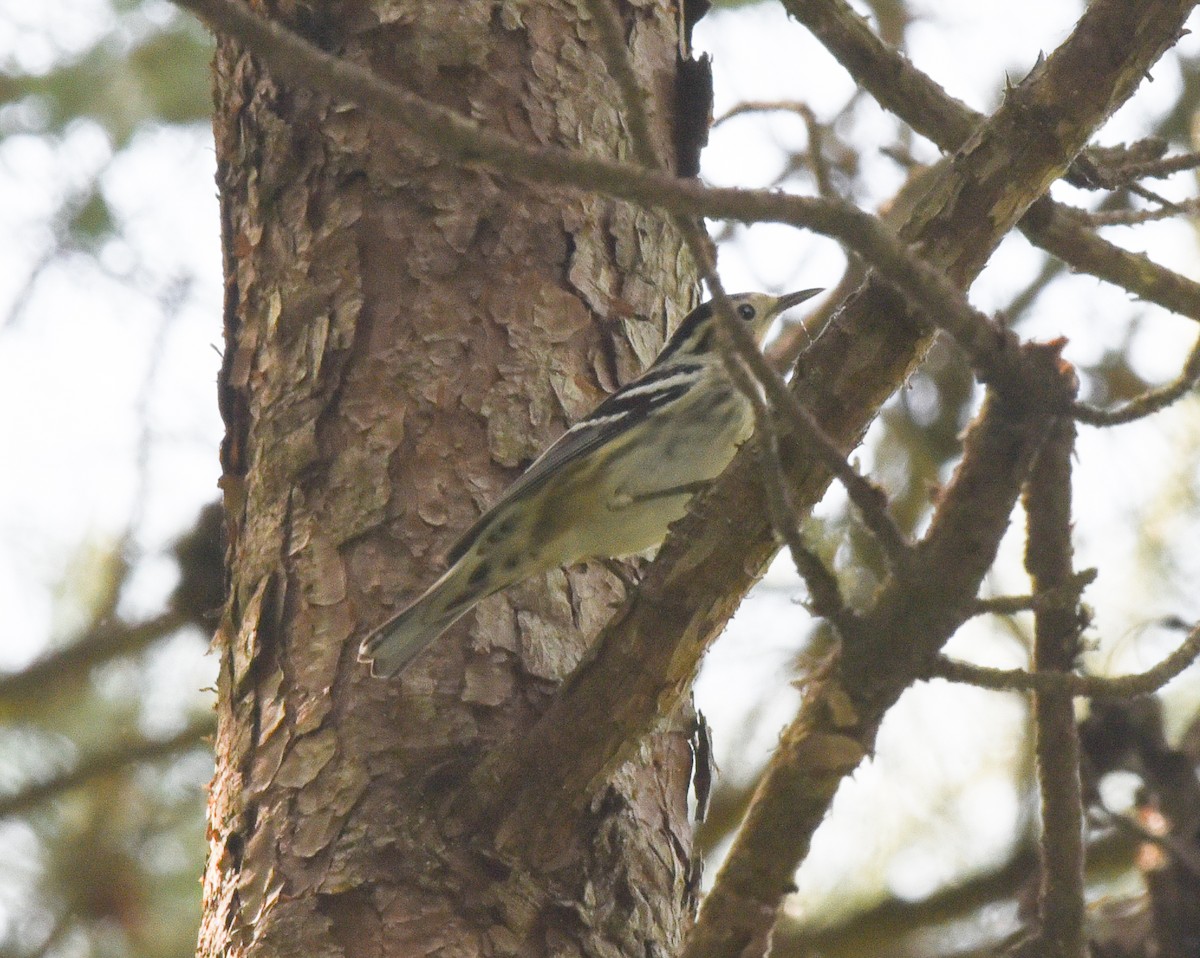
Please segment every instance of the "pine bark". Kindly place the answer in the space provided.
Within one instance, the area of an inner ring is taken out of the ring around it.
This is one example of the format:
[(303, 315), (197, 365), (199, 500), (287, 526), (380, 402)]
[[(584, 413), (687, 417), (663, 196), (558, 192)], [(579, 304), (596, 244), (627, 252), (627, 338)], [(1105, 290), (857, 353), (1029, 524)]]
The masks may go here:
[[(593, 798), (587, 820), (554, 854), (534, 860), (490, 847), (451, 818), (455, 793), (484, 753), (533, 721), (623, 595), (622, 581), (598, 566), (556, 571), (484, 602), (396, 680), (372, 679), (354, 656), (360, 635), (437, 577), (446, 548), (547, 443), (654, 355), (669, 322), (692, 304), (695, 272), (665, 220), (621, 203), (528, 185), (445, 163), (408, 133), (309, 90), (281, 85), (232, 42), (220, 41), (216, 61), (216, 145), (226, 271), (225, 350), (219, 393), (226, 426), (222, 480), (229, 531), (229, 598), (215, 644), (220, 663), (216, 772), (209, 799), (209, 842), (200, 955), (650, 955), (674, 952), (693, 910), (695, 885), (686, 797), (691, 765), (686, 714), (675, 715)], [(607, 78), (592, 27), (575, 3), (393, 2), (254, 6), (317, 42), (423, 95), (527, 142), (625, 156), (618, 91)], [(649, 96), (659, 154), (674, 168), (680, 27), (666, 4), (621, 4), (630, 51)]]

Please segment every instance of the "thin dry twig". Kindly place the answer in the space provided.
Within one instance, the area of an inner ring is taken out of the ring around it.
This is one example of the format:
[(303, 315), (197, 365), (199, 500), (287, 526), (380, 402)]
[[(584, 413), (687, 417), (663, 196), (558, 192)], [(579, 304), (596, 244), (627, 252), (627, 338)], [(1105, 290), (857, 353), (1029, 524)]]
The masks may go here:
[(812, 114), (804, 101), (786, 100), (765, 101), (761, 100), (751, 100), (738, 103), (712, 121), (713, 129), (736, 117), (752, 113), (769, 112), (786, 112), (795, 114), (805, 117)]
[(1130, 698), (1152, 694), (1181, 674), (1200, 656), (1200, 626), (1190, 632), (1183, 644), (1155, 666), (1143, 673), (1112, 677), (1093, 676), (1070, 673), (1052, 673), (997, 669), (967, 663), (941, 656), (933, 664), (927, 676), (965, 683), (998, 691), (1024, 692), (1058, 690), (1073, 696), (1101, 699)]
[(1072, 608), (1077, 604), (1080, 593), (1096, 579), (1098, 572), (1094, 569), (1088, 569), (1078, 573), (1061, 588), (1053, 588), (1041, 593), (1028, 595), (1002, 596), (976, 600), (972, 615), (1011, 615), (1021, 612), (1057, 608)]
[(1200, 152), (1194, 152), (1174, 156), (1144, 161), (1127, 163), (1118, 167), (1118, 171), (1132, 180), (1147, 178), (1164, 178), (1179, 172), (1190, 170), (1200, 166)]
[[(809, 105), (801, 101), (782, 100), (777, 101), (744, 101), (735, 105), (712, 122), (713, 129), (733, 118), (753, 113), (776, 112), (790, 113), (799, 116), (804, 122), (808, 136), (806, 159), (815, 181), (818, 196), (835, 196), (829, 166), (824, 156), (823, 143), (827, 129), (817, 118)], [(789, 165), (784, 175), (790, 175), (797, 167)]]
[(1162, 386), (1148, 390), (1116, 409), (1105, 410), (1082, 403), (1076, 403), (1073, 409), (1073, 415), (1079, 421), (1092, 426), (1112, 426), (1133, 422), (1156, 413), (1177, 401), (1193, 389), (1200, 380), (1200, 339), (1198, 339), (1188, 356), (1181, 372), (1177, 378)]
[(807, 105), (802, 105), (800, 114), (805, 123), (808, 137), (807, 160), (813, 175), (818, 195), (825, 197), (832, 197), (836, 195), (833, 184), (829, 166), (825, 156), (824, 143), (827, 132), (826, 128)]
[(808, 587), (810, 598), (808, 605), (813, 614), (827, 618), (840, 633), (847, 631), (849, 618), (853, 613), (846, 607), (836, 576), (807, 545), (799, 527), (798, 513), (791, 499), (786, 478), (781, 467), (777, 435), (772, 427), (771, 415), (763, 408), (762, 419), (768, 425), (759, 442), (767, 504), (771, 512), (772, 524), (789, 553), (796, 569)]
[(1097, 227), (1121, 225), (1125, 226), (1138, 225), (1170, 218), (1175, 216), (1195, 214), (1200, 208), (1200, 199), (1193, 198), (1176, 203), (1161, 205), (1157, 208), (1136, 210), (1101, 210), (1082, 213), (1082, 218), (1092, 225)]

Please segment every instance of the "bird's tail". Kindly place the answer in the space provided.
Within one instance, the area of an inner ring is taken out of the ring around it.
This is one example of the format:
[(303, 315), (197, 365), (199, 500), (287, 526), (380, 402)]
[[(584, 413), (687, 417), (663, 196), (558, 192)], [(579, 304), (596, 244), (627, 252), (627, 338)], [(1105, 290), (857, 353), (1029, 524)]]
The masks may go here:
[(371, 663), (372, 675), (388, 677), (399, 673), (424, 649), (481, 599), (485, 596), (472, 589), (464, 564), (460, 562), (453, 566), (416, 601), (368, 634), (361, 642), (358, 660)]

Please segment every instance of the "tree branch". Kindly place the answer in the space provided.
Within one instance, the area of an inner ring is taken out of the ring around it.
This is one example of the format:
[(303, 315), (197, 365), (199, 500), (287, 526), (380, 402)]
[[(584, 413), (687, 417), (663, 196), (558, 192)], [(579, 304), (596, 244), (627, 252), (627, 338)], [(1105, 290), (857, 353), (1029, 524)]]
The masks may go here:
[[(454, 112), (428, 102), (377, 77), (362, 66), (326, 53), (273, 21), (265, 21), (234, 0), (174, 0), (178, 4), (197, 13), (265, 59), (273, 70), (410, 128), (450, 160), (474, 164), (533, 182), (591, 190), (682, 216), (700, 216), (750, 222), (775, 222), (806, 228), (838, 240), (864, 257), (933, 324), (951, 334), (986, 377), (1003, 377), (1013, 344), (1004, 330), (970, 307), (954, 282), (908, 247), (876, 218), (842, 201), (795, 196), (770, 191), (704, 187), (692, 181), (550, 147), (533, 148), (481, 127)], [(1019, 203), (1023, 209), (1036, 196)]]
[[(884, 107), (947, 153), (958, 151), (985, 119), (916, 68), (906, 56), (885, 44), (844, 0), (782, 0), (790, 15), (806, 26), (863, 87)], [(1018, 226), (1031, 242), (1067, 263), (1076, 271), (1093, 275), (1181, 315), (1200, 321), (1200, 285), (1140, 255), (1111, 244), (1086, 227), (1081, 213), (1045, 197), (1032, 206)]]
[(1054, 393), (1065, 389), (1054, 347), (1030, 347), (1023, 352), (1030, 388), (1022, 402), (1005, 400), (993, 389), (966, 439), (963, 459), (939, 505), (927, 536), (917, 545), (909, 575), (890, 575), (874, 605), (843, 628), (843, 655), (826, 674), (809, 680), (798, 717), (785, 732), (757, 788), (749, 810), (686, 943), (682, 958), (709, 958), (762, 954), (779, 906), (840, 781), (871, 750), (881, 717), (900, 695), (920, 663), (929, 660), (971, 612), (974, 597), (1003, 536), (1026, 473), (1048, 429)]
[(1063, 587), (1029, 595), (1001, 596), (976, 600), (973, 610), (973, 615), (1012, 615), (1020, 612), (1067, 606), (1073, 607), (1082, 591), (1096, 579), (1098, 572), (1094, 569), (1088, 569), (1078, 573)]
[(1077, 402), (1074, 407), (1074, 416), (1078, 421), (1095, 426), (1110, 426), (1129, 423), (1156, 413), (1177, 401), (1195, 387), (1200, 378), (1200, 339), (1192, 348), (1179, 376), (1174, 380), (1159, 387), (1145, 391), (1114, 410), (1105, 410)]
[[(1018, 947), (1017, 953), (1058, 958), (1086, 958), (1087, 946), (1084, 934), (1084, 874), (1083, 807), (1080, 772), (1080, 747), (1072, 696), (1059, 689), (1046, 689), (1035, 692), (1034, 711), (1042, 828), (1039, 844), (1040, 876), (1038, 928), (1034, 936)], [(1024, 502), (1027, 519), (1026, 566), (1037, 592), (1067, 588), (1074, 581), (1071, 506), (1071, 461), (1074, 450), (1075, 430), (1073, 421), (1064, 417), (1057, 420), (1049, 438), (1040, 451), (1025, 489)], [(1078, 603), (1040, 609), (1035, 616), (1035, 670), (1065, 675), (1074, 668), (1085, 618)]]
[[(631, 751), (645, 730), (684, 693), (702, 655), (775, 549), (755, 466), (739, 459), (712, 491), (701, 495), (661, 549), (637, 593), (606, 628), (596, 646), (537, 723), (517, 741), (498, 748), (480, 765), (464, 798), (464, 814), (476, 827), (497, 828), (501, 839), (537, 857), (567, 838), (589, 795)], [(1001, 237), (1086, 140), (1092, 130), (1120, 101), (1113, 89), (1130, 90), (1129, 70), (1141, 75), (1178, 29), (1183, 12), (1178, 3), (1150, 7), (1103, 0), (1091, 6), (1065, 47), (1081, 44), (1092, 51), (1086, 58), (1051, 56), (1044, 70), (1021, 86), (980, 133), (974, 149), (929, 187), (926, 200), (902, 234), (960, 285), (970, 281)], [(874, 411), (921, 355), (928, 338), (885, 287), (870, 282), (809, 350), (793, 385), (818, 423), (840, 448), (850, 448)], [(813, 461), (786, 462), (796, 509), (804, 511), (821, 495), (829, 472)], [(1026, 125), (1026, 102), (1039, 102), (1038, 123)], [(1127, 43), (1096, 58), (1096, 44)], [(1048, 126), (1066, 137), (1051, 145), (1044, 135)], [(1056, 98), (1067, 90), (1087, 89), (1085, 96)], [(879, 654), (892, 665), (891, 648)], [(927, 671), (912, 665), (912, 678)], [(1096, 61), (1109, 65), (1098, 73)]]
[(1193, 664), (1200, 653), (1200, 625), (1190, 632), (1184, 643), (1155, 666), (1143, 673), (1116, 677), (1088, 676), (1062, 672), (1033, 672), (993, 669), (942, 657), (934, 661), (927, 675), (999, 691), (1057, 691), (1063, 694), (1099, 699), (1130, 698), (1151, 694), (1164, 686)]

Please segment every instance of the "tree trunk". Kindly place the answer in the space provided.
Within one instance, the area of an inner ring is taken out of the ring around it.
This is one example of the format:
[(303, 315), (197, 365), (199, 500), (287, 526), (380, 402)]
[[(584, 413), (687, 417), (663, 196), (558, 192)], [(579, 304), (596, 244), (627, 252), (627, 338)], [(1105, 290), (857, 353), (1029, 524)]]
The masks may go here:
[[(409, 134), (305, 89), (281, 86), (233, 43), (221, 41), (216, 60), (216, 144), (226, 266), (225, 353), (219, 396), (227, 427), (223, 484), (230, 534), (230, 595), (215, 645), (220, 662), (217, 768), (209, 800), (210, 841), (199, 952), (203, 955), (653, 955), (673, 952), (691, 915), (695, 886), (686, 798), (691, 762), (685, 716), (675, 716), (591, 802), (592, 813), (572, 841), (534, 863), (499, 853), (456, 825), (447, 809), (465, 775), (487, 750), (528, 725), (624, 594), (620, 580), (600, 567), (557, 571), (485, 601), (394, 681), (371, 678), (355, 656), (360, 635), (436, 578), (450, 544), (546, 444), (654, 354), (670, 319), (691, 305), (695, 274), (675, 232), (659, 217), (603, 199), (535, 187), (447, 164)], [(315, 42), (423, 95), (525, 141), (625, 156), (618, 91), (606, 77), (593, 26), (572, 3), (392, 3), (277, 5), (270, 12)], [(629, 48), (649, 97), (659, 154), (672, 168), (680, 28), (664, 3), (621, 6)]]

